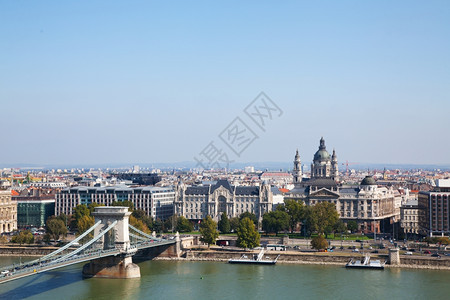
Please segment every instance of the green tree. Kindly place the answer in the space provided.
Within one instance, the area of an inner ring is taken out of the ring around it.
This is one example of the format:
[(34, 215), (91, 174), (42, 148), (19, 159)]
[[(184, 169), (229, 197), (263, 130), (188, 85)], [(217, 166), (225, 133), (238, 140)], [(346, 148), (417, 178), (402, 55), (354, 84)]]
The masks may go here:
[(262, 225), (263, 230), (267, 233), (271, 232), (275, 232), (277, 235), (279, 231), (283, 231), (288, 229), (289, 227), (289, 222), (290, 218), (288, 214), (285, 211), (277, 210), (267, 213), (266, 212), (263, 216)]
[(339, 219), (339, 215), (336, 209), (334, 204), (329, 202), (320, 202), (313, 207), (314, 212), (317, 216), (317, 230), (319, 234), (321, 234), (325, 233), (327, 226), (330, 226), (330, 228), (333, 228), (336, 223)]
[(172, 215), (163, 222), (164, 227), (163, 230), (165, 232), (172, 232), (178, 230), (176, 229), (177, 225), (178, 219), (179, 217), (176, 215)]
[[(94, 225), (95, 221), (94, 217), (93, 217), (89, 215), (84, 215), (77, 221), (78, 235), (80, 235)], [(92, 238), (93, 238), (93, 232), (92, 232), (87, 235), (87, 236), (83, 238), (83, 241), (86, 241)]]
[(164, 228), (164, 224), (162, 220), (158, 218), (154, 221), (153, 226), (153, 230), (158, 233), (159, 233), (163, 232)]
[(62, 221), (63, 221), (64, 224), (67, 225), (69, 221), (69, 217), (66, 214), (62, 213), (56, 217), (58, 219)]
[(148, 234), (150, 234), (151, 233), (149, 229), (145, 223), (143, 221), (136, 218), (132, 215), (129, 217), (129, 221), (130, 225), (131, 225), (139, 230)]
[(201, 235), (200, 241), (201, 241), (208, 244), (208, 249), (210, 245), (215, 243), (219, 235), (219, 233), (216, 228), (217, 228), (217, 224), (209, 215), (204, 219), (203, 219), (200, 225), (200, 232), (202, 236)]
[(328, 247), (328, 243), (326, 239), (321, 235), (315, 237), (311, 240), (311, 244), (312, 248), (318, 250), (322, 249), (326, 249)]
[(326, 233), (331, 233), (333, 230), (335, 225), (339, 219), (339, 215), (335, 208), (335, 204), (328, 202), (321, 202), (313, 206), (308, 209), (305, 209), (306, 219), (306, 223), (310, 231), (316, 231), (320, 235)]
[(52, 239), (56, 241), (59, 240), (60, 236), (65, 236), (67, 233), (67, 229), (66, 225), (64, 221), (58, 218), (49, 218), (46, 223), (46, 231)]
[(298, 224), (303, 220), (304, 214), (304, 206), (302, 201), (300, 199), (299, 201), (292, 199), (286, 199), (284, 205), (285, 206), (279, 206), (278, 205), (277, 210), (281, 210), (286, 212), (289, 216), (289, 225), (291, 229), (291, 233), (292, 232), (296, 229), (297, 225)]
[(5, 235), (1, 235), (0, 238), (0, 244), (6, 244), (8, 243), (8, 239)]
[(73, 214), (77, 223), (82, 217), (86, 216), (90, 216), (90, 212), (88, 207), (84, 204), (80, 204), (75, 207), (73, 211), (74, 211)]
[(12, 237), (11, 242), (13, 243), (17, 243), (21, 245), (24, 244), (30, 244), (34, 242), (34, 237), (30, 231), (28, 230), (24, 230), (26, 231), (22, 231), (18, 234)]
[(351, 231), (352, 233), (356, 231), (358, 228), (357, 222), (353, 220), (349, 221), (347, 223), (347, 229)]
[(239, 217), (240, 221), (241, 221), (245, 218), (247, 217), (248, 218), (252, 220), (256, 227), (258, 226), (258, 219), (254, 213), (246, 212), (242, 213)]
[(88, 210), (89, 209), (91, 215), (95, 210), (95, 208), (100, 206), (104, 206), (105, 205), (101, 204), (93, 202), (94, 203), (90, 203), (88, 206)]
[(347, 226), (342, 220), (338, 220), (338, 222), (336, 222), (335, 226), (334, 231), (338, 233), (342, 233), (341, 234), (347, 231)]
[(147, 227), (150, 230), (154, 229), (153, 228), (153, 220), (151, 216), (147, 216), (146, 212), (143, 210), (139, 209), (132, 211), (132, 216), (133, 216), (137, 219), (142, 221)]
[(232, 232), (237, 232), (238, 226), (239, 228), (240, 220), (238, 217), (234, 217), (229, 219), (230, 224), (230, 228)]
[(250, 218), (246, 217), (240, 221), (240, 224), (237, 230), (237, 246), (243, 248), (253, 248), (259, 246), (260, 242), (260, 235), (258, 231), (257, 232), (256, 227), (254, 223)]
[(231, 228), (230, 221), (228, 218), (227, 214), (224, 211), (221, 216), (221, 220), (218, 223), (218, 227), (220, 232), (223, 233), (227, 233), (231, 232)]
[(305, 230), (305, 234), (306, 236), (310, 236), (313, 232), (317, 231), (317, 215), (315, 214), (312, 206), (306, 206), (304, 210), (304, 219), (303, 223)]
[(134, 209), (134, 203), (128, 200), (123, 200), (125, 201), (113, 201), (111, 204), (111, 206), (117, 206), (128, 207), (128, 209), (131, 213)]
[(191, 221), (182, 216), (179, 216), (177, 220), (176, 230), (179, 232), (192, 232), (194, 229), (194, 227)]

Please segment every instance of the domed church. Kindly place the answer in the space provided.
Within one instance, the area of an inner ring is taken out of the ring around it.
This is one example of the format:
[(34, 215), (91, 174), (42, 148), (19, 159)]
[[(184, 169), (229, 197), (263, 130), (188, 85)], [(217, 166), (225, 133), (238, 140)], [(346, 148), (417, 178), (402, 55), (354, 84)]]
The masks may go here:
[(311, 178), (302, 178), (301, 162), (298, 150), (296, 152), (294, 160), (293, 176), (294, 180), (294, 188), (290, 192), (286, 194), (285, 199), (301, 200), (307, 205), (314, 205), (323, 201), (334, 203), (341, 219), (345, 222), (352, 220), (357, 222), (359, 231), (367, 232), (380, 232), (380, 222), (384, 219), (394, 218), (394, 192), (392, 188), (383, 187), (379, 187), (372, 176), (368, 176), (362, 180), (359, 186), (344, 186), (339, 183), (339, 174), (337, 157), (335, 151), (330, 155), (325, 146), (325, 140), (321, 137), (318, 151), (314, 154), (313, 161), (311, 165)]
[(338, 181), (339, 177), (337, 157), (334, 149), (331, 157), (328, 152), (325, 145), (325, 141), (322, 136), (320, 141), (320, 145), (318, 151), (314, 155), (313, 163), (311, 165), (311, 178), (329, 178), (333, 180)]

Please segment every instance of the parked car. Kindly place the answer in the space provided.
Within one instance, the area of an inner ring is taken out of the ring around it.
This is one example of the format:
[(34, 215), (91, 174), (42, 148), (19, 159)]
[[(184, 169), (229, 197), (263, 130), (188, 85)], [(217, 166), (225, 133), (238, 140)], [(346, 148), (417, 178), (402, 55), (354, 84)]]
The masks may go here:
[(379, 253), (379, 251), (378, 250), (375, 250), (371, 251), (371, 253)]
[(412, 255), (414, 254), (410, 251), (409, 251), (404, 254), (406, 255)]
[(430, 256), (435, 257), (439, 257), (441, 256), (437, 253), (434, 253)]
[(353, 252), (359, 252), (359, 249), (356, 248), (351, 251)]
[(430, 254), (432, 253), (428, 250), (426, 250), (422, 253), (426, 254)]

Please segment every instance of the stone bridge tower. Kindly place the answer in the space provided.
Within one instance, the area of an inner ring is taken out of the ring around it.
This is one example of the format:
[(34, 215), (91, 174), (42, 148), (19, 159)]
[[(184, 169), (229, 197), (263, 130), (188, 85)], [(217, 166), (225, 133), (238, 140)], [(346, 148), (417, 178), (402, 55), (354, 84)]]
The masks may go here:
[(132, 263), (132, 256), (137, 250), (130, 247), (129, 230), (129, 217), (132, 213), (128, 211), (128, 207), (96, 207), (92, 214), (95, 218), (95, 222), (101, 221), (101, 223), (94, 231), (94, 237), (106, 229), (117, 220), (117, 224), (112, 229), (96, 242), (96, 247), (106, 250), (114, 248), (121, 250), (121, 254), (116, 256), (111, 256), (94, 260), (87, 264), (83, 268), (83, 276), (88, 277), (119, 278), (136, 278), (140, 277), (140, 270), (138, 266)]

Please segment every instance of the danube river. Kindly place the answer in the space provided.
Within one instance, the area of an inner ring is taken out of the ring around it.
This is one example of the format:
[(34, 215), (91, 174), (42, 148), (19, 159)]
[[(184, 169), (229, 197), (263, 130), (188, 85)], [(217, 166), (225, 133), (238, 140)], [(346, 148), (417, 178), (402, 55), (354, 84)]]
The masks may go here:
[[(365, 270), (347, 270), (343, 267), (333, 266), (278, 264), (274, 266), (234, 265), (218, 262), (147, 261), (139, 263), (142, 278), (138, 279), (117, 280), (109, 279), (83, 279), (81, 275), (81, 265), (76, 265), (14, 281), (0, 285), (0, 299), (112, 299), (281, 299), (450, 299), (450, 271), (405, 269)], [(18, 258), (0, 257), (0, 266), (18, 262)]]

